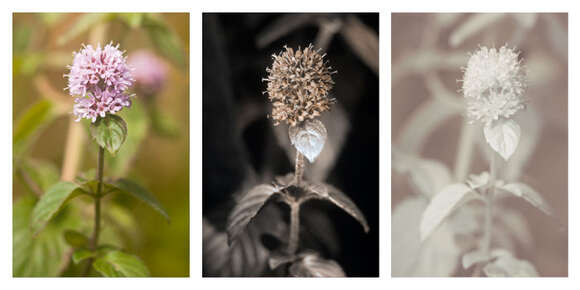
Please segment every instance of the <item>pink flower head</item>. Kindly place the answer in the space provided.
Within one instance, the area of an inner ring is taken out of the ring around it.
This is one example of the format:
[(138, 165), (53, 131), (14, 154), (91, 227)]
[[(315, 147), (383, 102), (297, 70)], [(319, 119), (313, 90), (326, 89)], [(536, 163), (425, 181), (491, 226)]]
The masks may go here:
[(163, 87), (167, 78), (167, 65), (158, 57), (154, 54), (146, 50), (142, 50), (133, 53), (128, 56), (128, 62), (131, 67), (135, 69), (134, 76), (137, 85), (140, 91), (145, 95), (153, 95), (159, 92)]
[(112, 42), (101, 48), (100, 43), (95, 49), (90, 45), (84, 45), (80, 51), (74, 53), (73, 65), (69, 66), (70, 72), (64, 77), (68, 77), (68, 84), (67, 88), (71, 96), (75, 97), (75, 104), (73, 108), (73, 114), (77, 117), (76, 122), (82, 118), (91, 119), (92, 123), (96, 121), (97, 117), (105, 117), (107, 113), (113, 114), (119, 111), (124, 107), (128, 107), (131, 105), (130, 96), (126, 91), (133, 83), (132, 70), (127, 64), (123, 52), (118, 49), (119, 45), (113, 46)]

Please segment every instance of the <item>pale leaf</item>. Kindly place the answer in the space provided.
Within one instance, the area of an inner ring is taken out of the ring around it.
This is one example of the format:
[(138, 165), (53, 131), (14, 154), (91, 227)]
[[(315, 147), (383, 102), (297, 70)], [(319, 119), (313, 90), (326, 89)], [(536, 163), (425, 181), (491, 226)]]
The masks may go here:
[(520, 126), (514, 120), (499, 120), (489, 124), (484, 127), (484, 135), (487, 142), (492, 148), (496, 152), (501, 155), (503, 159), (507, 161), (514, 153), (520, 140), (521, 132)]
[(551, 210), (550, 206), (546, 203), (540, 194), (531, 187), (523, 183), (509, 183), (498, 187), (499, 188), (525, 200), (535, 207), (539, 209), (548, 215), (551, 215)]
[(477, 250), (464, 254), (462, 258), (462, 265), (464, 269), (467, 269), (474, 265), (478, 263), (485, 262), (489, 261), (491, 258), (491, 256), (479, 250)]
[(433, 197), (423, 214), (420, 226), (420, 238), (423, 242), (447, 216), (459, 205), (477, 197), (467, 185), (458, 183), (449, 185), (444, 188), (437, 194)]
[(311, 120), (307, 120), (294, 127), (290, 127), (289, 131), (289, 135), (292, 145), (312, 163), (319, 155), (323, 148), (327, 138), (327, 131), (323, 123), (318, 120), (315, 119)]
[(494, 261), (486, 265), (483, 269), (484, 273), (489, 277), (534, 277), (538, 276), (538, 273), (534, 266), (529, 262), (524, 260), (520, 260), (510, 255), (504, 255), (499, 257)]

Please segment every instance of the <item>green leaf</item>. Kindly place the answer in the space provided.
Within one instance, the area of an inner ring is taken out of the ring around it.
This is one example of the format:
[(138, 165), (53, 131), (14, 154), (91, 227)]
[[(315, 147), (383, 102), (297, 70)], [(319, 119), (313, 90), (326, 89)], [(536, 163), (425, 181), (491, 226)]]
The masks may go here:
[[(83, 191), (89, 193), (96, 194), (98, 190), (98, 181), (96, 180), (90, 180), (90, 181), (83, 183), (80, 187)], [(119, 193), (123, 191), (121, 190), (114, 185), (104, 182), (103, 181), (102, 188), (100, 194), (102, 196), (112, 193)]]
[(59, 46), (63, 45), (72, 39), (78, 36), (87, 31), (96, 24), (105, 18), (108, 14), (98, 13), (88, 13), (80, 15), (77, 20), (72, 27), (71, 27), (63, 34), (57, 39), (57, 43)]
[(52, 185), (59, 181), (60, 173), (57, 167), (52, 163), (48, 161), (44, 160), (30, 159), (26, 159), (21, 163), (22, 169), (28, 177), (38, 185), (40, 189), (44, 192)]
[(129, 27), (134, 28), (140, 27), (143, 19), (143, 13), (120, 13), (116, 15), (126, 23)]
[(93, 264), (94, 269), (106, 277), (146, 277), (150, 275), (148, 269), (142, 261), (136, 256), (119, 251), (114, 250), (105, 254), (104, 256), (97, 258)]
[(179, 131), (180, 129), (178, 124), (176, 120), (170, 115), (163, 112), (156, 107), (158, 106), (154, 106), (151, 111), (151, 115), (152, 127), (155, 133), (160, 136), (167, 137), (175, 137), (179, 135)]
[(21, 75), (28, 76), (32, 75), (41, 67), (43, 63), (46, 59), (46, 57), (43, 53), (35, 52), (28, 52), (20, 54), (14, 56), (13, 67), (13, 71), (14, 75)]
[(22, 53), (22, 52), (26, 50), (30, 42), (30, 37), (32, 33), (32, 28), (26, 25), (20, 25), (13, 28), (13, 50), (14, 54)]
[(31, 220), (31, 228), (34, 235), (38, 234), (46, 225), (55, 214), (70, 200), (83, 192), (76, 184), (69, 182), (59, 182), (49, 188), (45, 194), (41, 198), (32, 211)]
[(91, 135), (98, 145), (105, 148), (112, 154), (116, 154), (126, 140), (128, 132), (127, 125), (123, 119), (116, 115), (112, 115), (110, 114), (103, 118), (98, 118), (96, 122), (91, 124), (90, 129)]
[(64, 236), (66, 241), (71, 247), (76, 248), (81, 248), (87, 246), (89, 241), (88, 237), (87, 237), (83, 234), (77, 231), (72, 230), (69, 230), (65, 231)]
[(36, 198), (31, 195), (24, 195), (14, 202), (13, 207), (13, 214), (12, 257), (13, 261), (12, 268), (14, 277), (51, 277), (58, 276), (63, 269), (62, 267), (67, 261), (66, 250), (70, 248), (66, 243), (62, 233), (64, 229), (77, 228), (81, 226), (81, 222), (76, 214), (71, 213), (68, 208), (60, 213), (57, 219), (51, 223), (40, 233), (33, 237), (30, 227), (30, 220), (31, 214), (36, 202)]
[(94, 258), (96, 255), (96, 253), (86, 249), (77, 249), (73, 254), (72, 259), (75, 264), (77, 264), (86, 259), (90, 258)]
[(128, 135), (126, 140), (115, 156), (108, 156), (106, 161), (109, 166), (108, 175), (115, 177), (121, 177), (125, 176), (130, 167), (131, 163), (135, 158), (143, 141), (147, 134), (149, 127), (149, 121), (146, 115), (143, 104), (134, 102), (130, 110), (123, 110), (120, 116), (126, 121), (128, 130), (132, 133)]
[(38, 134), (41, 128), (43, 128), (53, 120), (57, 115), (51, 102), (47, 100), (40, 100), (25, 111), (18, 119), (15, 123), (13, 142), (14, 146), (14, 155), (17, 156), (23, 153), (29, 145)]
[(185, 55), (181, 42), (176, 34), (171, 30), (159, 19), (151, 15), (145, 14), (142, 20), (142, 26), (147, 32), (154, 45), (159, 52), (170, 59), (176, 64), (182, 68), (186, 68)]
[(466, 185), (461, 183), (448, 185), (444, 188), (432, 198), (429, 204), (425, 210), (422, 217), (420, 227), (420, 238), (423, 242), (437, 227), (455, 209), (462, 204), (478, 197), (472, 190), (471, 188)]
[(166, 211), (161, 204), (155, 197), (152, 193), (138, 184), (130, 180), (126, 179), (119, 179), (115, 184), (121, 191), (134, 197), (144, 202), (155, 210), (159, 213), (168, 221), (170, 220), (169, 216)]
[(98, 272), (105, 277), (123, 277), (122, 274), (115, 270), (114, 266), (105, 260), (101, 258), (97, 258), (93, 263), (93, 268)]

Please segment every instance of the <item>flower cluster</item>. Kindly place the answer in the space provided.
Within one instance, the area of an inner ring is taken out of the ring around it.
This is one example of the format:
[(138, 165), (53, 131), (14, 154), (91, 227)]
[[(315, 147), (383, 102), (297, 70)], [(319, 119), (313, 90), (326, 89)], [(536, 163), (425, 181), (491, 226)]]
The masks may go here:
[(520, 63), (517, 52), (513, 49), (503, 46), (498, 50), (494, 48), (481, 47), (479, 50), (472, 54), (465, 69), (462, 90), (467, 102), (467, 115), (473, 121), (477, 120), (487, 124), (500, 118), (509, 118), (517, 112), (525, 107), (525, 101), (523, 96), (526, 88), (526, 79), (523, 68)]
[(269, 98), (273, 105), (271, 117), (275, 122), (274, 126), (284, 121), (292, 127), (301, 122), (307, 119), (312, 119), (320, 115), (321, 113), (330, 109), (330, 105), (334, 103), (334, 99), (328, 97), (329, 92), (332, 88), (334, 84), (331, 75), (334, 73), (324, 60), (325, 55), (321, 55), (318, 50), (314, 50), (311, 44), (303, 49), (294, 50), (285, 46), (285, 50), (279, 54), (272, 56), (274, 61), (271, 68), (267, 68), (268, 76), (264, 81), (268, 82), (267, 87), (267, 91)]
[(130, 96), (126, 91), (133, 83), (132, 71), (126, 63), (126, 59), (123, 55), (123, 52), (118, 49), (119, 45), (115, 46), (111, 43), (102, 48), (99, 44), (96, 48), (90, 45), (85, 46), (78, 52), (74, 53), (73, 65), (69, 66), (70, 72), (64, 76), (68, 78), (68, 84), (67, 88), (71, 96), (75, 97), (75, 102), (73, 110), (73, 114), (77, 117), (76, 121), (85, 118), (95, 122), (98, 116), (104, 117), (108, 114), (115, 114), (124, 107), (130, 107), (131, 103)]
[(145, 50), (141, 50), (128, 55), (128, 65), (134, 69), (133, 76), (136, 82), (137, 89), (145, 96), (151, 96), (157, 94), (163, 87), (167, 78), (167, 66), (161, 59), (151, 52)]

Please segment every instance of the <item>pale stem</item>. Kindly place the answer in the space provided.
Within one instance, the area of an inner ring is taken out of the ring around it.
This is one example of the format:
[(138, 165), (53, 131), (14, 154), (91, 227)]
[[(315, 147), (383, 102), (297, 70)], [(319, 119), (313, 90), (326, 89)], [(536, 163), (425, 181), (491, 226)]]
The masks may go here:
[(289, 204), (291, 213), (290, 214), (290, 229), (288, 247), (288, 251), (287, 249), (289, 255), (294, 255), (298, 247), (299, 237), (300, 218), (299, 214), (300, 208), (300, 202), (293, 202)]
[[(485, 256), (491, 256), (491, 248), (493, 225), (493, 201), (495, 194), (495, 184), (497, 177), (497, 154), (493, 151), (493, 156), (490, 163), (490, 178), (487, 189), (484, 196), (485, 200), (484, 232), (482, 243), (482, 251)], [(480, 276), (483, 268), (483, 264), (481, 263), (477, 265), (474, 271), (473, 276)]]
[(295, 182), (296, 186), (300, 186), (301, 183), (303, 178), (304, 170), (304, 156), (297, 149), (296, 153), (295, 170)]

